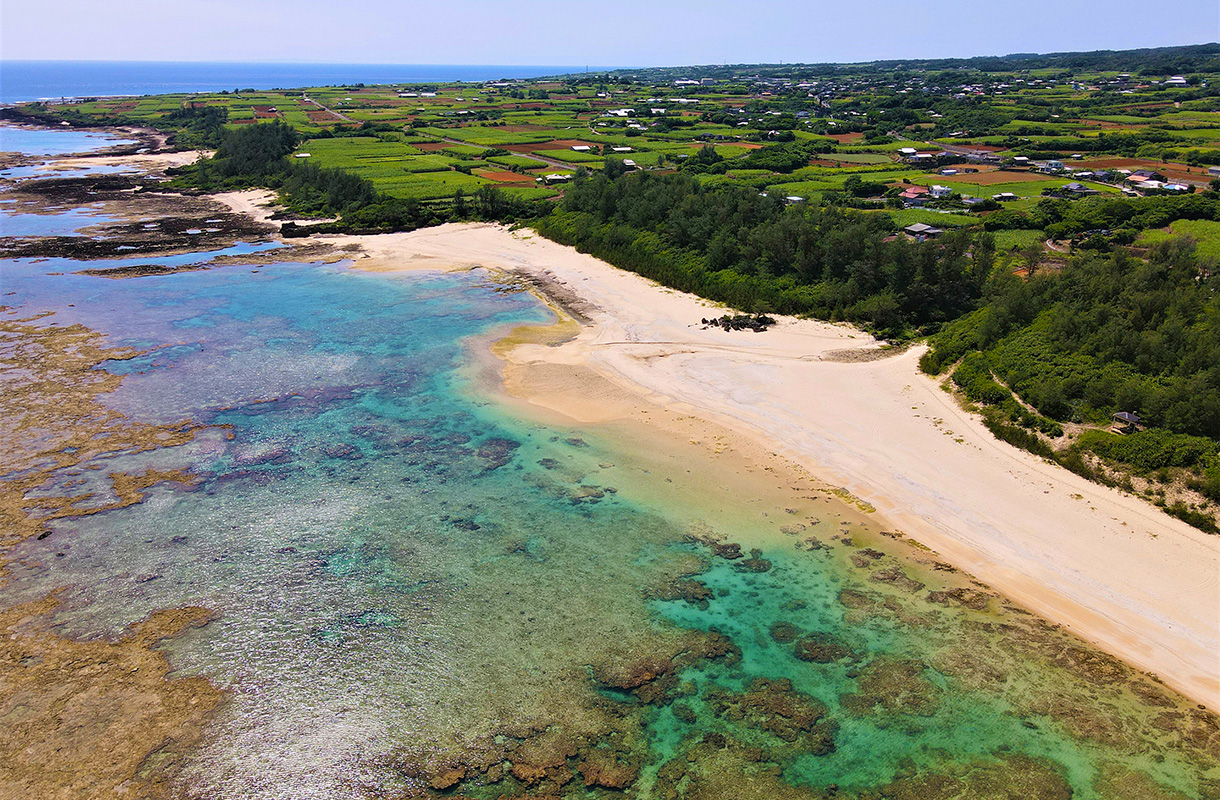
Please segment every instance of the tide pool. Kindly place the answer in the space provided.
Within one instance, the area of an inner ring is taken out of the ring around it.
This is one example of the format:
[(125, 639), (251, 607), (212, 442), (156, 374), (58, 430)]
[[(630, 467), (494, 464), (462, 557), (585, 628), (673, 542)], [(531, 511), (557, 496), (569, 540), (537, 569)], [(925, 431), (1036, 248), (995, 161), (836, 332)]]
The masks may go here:
[(135, 140), (125, 139), (114, 134), (85, 131), (27, 128), (11, 125), (0, 125), (0, 152), (12, 152), (30, 155), (44, 155), (55, 156), (88, 152), (119, 145), (133, 144)]

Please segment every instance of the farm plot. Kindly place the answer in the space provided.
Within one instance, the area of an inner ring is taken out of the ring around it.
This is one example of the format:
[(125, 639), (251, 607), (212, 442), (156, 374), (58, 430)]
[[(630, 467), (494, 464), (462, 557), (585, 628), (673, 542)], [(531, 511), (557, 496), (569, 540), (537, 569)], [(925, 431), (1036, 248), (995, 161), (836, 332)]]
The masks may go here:
[(1139, 244), (1152, 244), (1178, 237), (1186, 236), (1197, 242), (1197, 253), (1201, 256), (1220, 260), (1220, 222), (1208, 220), (1179, 220), (1172, 223), (1168, 229), (1146, 230), (1139, 239)]
[(538, 169), (548, 166), (543, 162), (523, 156), (509, 155), (511, 156), (494, 156), (487, 159), (490, 163), (509, 168), (515, 167), (523, 169)]
[(911, 208), (871, 212), (889, 215), (898, 226), (906, 226), (917, 223), (922, 223), (941, 228), (946, 228), (967, 226), (978, 223), (979, 219), (966, 214), (950, 213), (943, 213), (926, 209)]
[(600, 163), (605, 159), (599, 152), (589, 151), (574, 151), (570, 149), (539, 149), (531, 151), (542, 157), (574, 164)]
[(378, 190), (395, 197), (425, 200), (452, 197), (459, 189), (468, 194), (475, 192), (480, 187), (493, 182), (480, 177), (451, 170), (446, 172), (402, 173), (396, 176), (389, 176), (373, 181)]

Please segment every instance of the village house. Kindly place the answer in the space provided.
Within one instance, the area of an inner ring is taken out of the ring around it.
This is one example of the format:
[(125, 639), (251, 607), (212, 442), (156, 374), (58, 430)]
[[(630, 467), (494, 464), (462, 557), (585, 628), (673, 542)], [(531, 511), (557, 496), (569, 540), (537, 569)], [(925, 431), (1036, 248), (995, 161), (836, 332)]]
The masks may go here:
[(905, 227), (903, 231), (917, 240), (922, 241), (928, 238), (934, 238), (942, 233), (944, 230), (922, 223), (915, 223)]
[(1055, 190), (1051, 190), (1056, 194), (1070, 198), (1076, 198), (1095, 195), (1099, 192), (1078, 182), (1071, 182)]
[(1129, 182), (1145, 182), (1149, 181), (1166, 182), (1166, 176), (1156, 171), (1155, 170), (1137, 170), (1130, 173), (1127, 178)]
[(930, 190), (929, 194), (934, 198), (939, 199), (948, 198), (953, 192), (953, 188), (941, 185), (933, 185)]
[(909, 186), (898, 196), (903, 202), (906, 207), (921, 207), (926, 204), (928, 191), (927, 187), (919, 186)]

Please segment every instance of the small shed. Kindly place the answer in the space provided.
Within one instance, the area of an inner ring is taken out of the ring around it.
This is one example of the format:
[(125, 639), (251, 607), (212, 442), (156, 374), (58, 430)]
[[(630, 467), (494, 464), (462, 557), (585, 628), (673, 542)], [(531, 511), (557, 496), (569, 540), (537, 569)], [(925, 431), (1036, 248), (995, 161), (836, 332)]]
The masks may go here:
[(1140, 429), (1141, 425), (1139, 416), (1135, 412), (1119, 411), (1112, 415), (1113, 424), (1112, 428), (1115, 432), (1124, 433), (1130, 433)]

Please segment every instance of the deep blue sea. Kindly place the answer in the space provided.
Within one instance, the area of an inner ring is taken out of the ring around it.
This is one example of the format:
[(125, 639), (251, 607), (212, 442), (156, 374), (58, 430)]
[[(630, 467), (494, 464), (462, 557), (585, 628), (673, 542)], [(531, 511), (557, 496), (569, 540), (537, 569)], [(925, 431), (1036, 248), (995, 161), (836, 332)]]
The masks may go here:
[(0, 61), (0, 102), (13, 103), (41, 99), (111, 95), (137, 95), (246, 89), (294, 88), (359, 83), (372, 84), (477, 81), (536, 77), (584, 71), (586, 66), (503, 65), (292, 64), (276, 63), (198, 62), (8, 61)]

